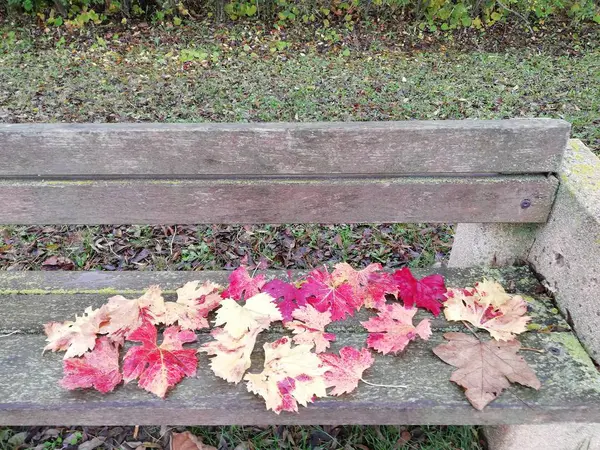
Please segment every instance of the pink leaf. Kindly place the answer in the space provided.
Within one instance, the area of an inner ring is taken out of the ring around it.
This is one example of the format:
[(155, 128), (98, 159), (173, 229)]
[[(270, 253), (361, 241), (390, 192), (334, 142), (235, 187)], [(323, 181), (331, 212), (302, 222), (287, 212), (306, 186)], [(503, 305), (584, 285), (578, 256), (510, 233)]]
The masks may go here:
[(426, 341), (430, 337), (431, 333), (430, 323), (428, 319), (424, 319), (415, 327), (412, 322), (413, 318), (417, 311), (416, 308), (408, 309), (396, 303), (394, 304), (389, 304), (379, 311), (378, 316), (361, 323), (370, 333), (367, 339), (368, 346), (384, 354), (393, 353), (397, 353), (403, 350), (409, 342), (419, 336)]
[(309, 274), (306, 282), (301, 287), (302, 294), (309, 304), (313, 305), (320, 312), (331, 311), (333, 321), (344, 319), (346, 315), (352, 316), (356, 309), (360, 308), (361, 304), (361, 300), (355, 296), (352, 288), (350, 284), (346, 282), (338, 283), (326, 269), (321, 270), (315, 269)]
[(111, 391), (123, 380), (119, 368), (119, 346), (114, 344), (106, 337), (100, 337), (97, 341), (93, 350), (84, 354), (83, 357), (66, 359), (63, 363), (64, 377), (60, 383), (62, 387), (71, 390), (79, 388), (88, 388), (92, 387), (101, 392), (106, 393)]
[(265, 283), (265, 279), (264, 275), (259, 275), (253, 278), (248, 272), (246, 266), (240, 266), (229, 275), (229, 287), (221, 294), (223, 298), (231, 298), (239, 302), (242, 298), (247, 299), (259, 293)]
[(358, 386), (358, 382), (362, 379), (362, 375), (365, 370), (372, 366), (374, 359), (369, 350), (364, 348), (360, 351), (353, 347), (347, 346), (340, 349), (340, 357), (334, 354), (326, 353), (319, 355), (328, 370), (325, 374), (325, 379), (327, 387), (335, 387), (329, 394), (338, 396), (347, 393), (351, 392)]
[(438, 274), (430, 275), (420, 280), (416, 279), (408, 268), (404, 268), (395, 272), (393, 276), (399, 290), (400, 295), (406, 307), (411, 307), (415, 306), (426, 309), (432, 312), (435, 316), (439, 315), (446, 290), (443, 277)]
[(300, 294), (300, 290), (294, 284), (285, 282), (279, 279), (274, 279), (266, 283), (260, 291), (268, 293), (274, 298), (285, 322), (292, 320), (293, 313), (299, 306), (303, 306), (306, 304), (306, 300)]
[(131, 334), (128, 339), (134, 341), (143, 343), (142, 345), (131, 348), (125, 356), (123, 364), (123, 375), (126, 383), (139, 378), (138, 385), (163, 399), (168, 389), (175, 385), (186, 376), (195, 376), (197, 364), (196, 349), (183, 349), (183, 344), (196, 341), (196, 334), (192, 331), (180, 331), (179, 327), (169, 327), (164, 332), (162, 345), (157, 345), (157, 329), (151, 324), (147, 322)]

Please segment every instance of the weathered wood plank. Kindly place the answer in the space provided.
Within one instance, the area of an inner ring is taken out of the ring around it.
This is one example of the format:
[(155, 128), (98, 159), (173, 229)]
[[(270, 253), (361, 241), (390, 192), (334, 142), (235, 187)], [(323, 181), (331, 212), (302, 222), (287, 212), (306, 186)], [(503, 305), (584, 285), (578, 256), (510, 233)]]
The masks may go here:
[[(207, 356), (201, 353), (198, 378), (183, 380), (164, 401), (139, 389), (132, 383), (104, 396), (91, 391), (65, 391), (58, 386), (62, 369), (61, 354), (41, 354), (43, 336), (14, 336), (3, 338), (0, 350), (0, 425), (86, 424), (91, 425), (190, 425), (345, 424), (496, 424), (558, 422), (600, 422), (600, 378), (592, 362), (571, 333), (528, 334), (521, 338), (524, 346), (545, 350), (543, 354), (535, 352), (522, 352), (543, 383), (540, 391), (513, 386), (481, 413), (469, 406), (460, 389), (448, 380), (453, 369), (436, 358), (430, 350), (443, 340), (438, 332), (428, 342), (414, 341), (402, 356), (377, 356), (374, 366), (365, 373), (365, 379), (374, 383), (393, 383), (406, 385), (407, 389), (386, 389), (361, 384), (354, 393), (337, 398), (320, 399), (297, 414), (285, 413), (279, 415), (266, 411), (262, 401), (247, 392), (243, 383), (235, 386), (215, 377), (209, 369)], [(335, 348), (347, 345), (363, 347), (366, 335), (348, 333), (338, 337)], [(258, 372), (262, 361), (262, 348), (254, 351), (254, 362), (251, 372)], [(260, 341), (273, 341), (278, 335), (262, 335)]]
[[(72, 318), (83, 311), (88, 306), (99, 307), (112, 295), (121, 294), (133, 297), (139, 296), (144, 289), (153, 284), (159, 284), (165, 291), (165, 297), (169, 300), (175, 300), (174, 290), (190, 280), (212, 281), (226, 284), (228, 271), (176, 272), (130, 272), (4, 272), (0, 280), (0, 309), (7, 313), (0, 315), (0, 335), (17, 331), (24, 333), (42, 333), (44, 323)], [(470, 269), (416, 269), (412, 271), (420, 278), (434, 272), (443, 274), (449, 287), (466, 287), (484, 278), (497, 279), (512, 292), (519, 292), (528, 301), (535, 328), (556, 331), (571, 330), (565, 320), (557, 313), (551, 300), (547, 296), (539, 294), (540, 284), (527, 267), (510, 267), (499, 269), (474, 268)], [(345, 331), (364, 331), (360, 323), (374, 314), (370, 311), (362, 310), (356, 316), (341, 322), (335, 322), (328, 326), (328, 331), (335, 333)], [(437, 330), (460, 328), (460, 324), (449, 324), (441, 317), (435, 318), (429, 313), (420, 310), (416, 320), (431, 318), (433, 328)], [(276, 277), (287, 280), (287, 271), (266, 271), (267, 280)], [(302, 272), (295, 272), (293, 277), (299, 276)]]
[(321, 223), (438, 222), (546, 222), (558, 183), (555, 177), (533, 175), (460, 178), (401, 177), (397, 178), (318, 180), (269, 179), (257, 180), (200, 180), (174, 181), (170, 180), (54, 181), (0, 181), (0, 206), (3, 223), (77, 224), (234, 223)]
[[(60, 294), (100, 294), (113, 295), (117, 293), (142, 293), (149, 285), (158, 284), (165, 291), (172, 292), (186, 282), (196, 280), (226, 284), (231, 271), (219, 270), (204, 270), (200, 271), (2, 271), (0, 278), (0, 295), (14, 294), (35, 295)], [(444, 276), (449, 287), (463, 287), (485, 278), (497, 279), (510, 291), (517, 290), (531, 296), (535, 295), (540, 291), (541, 285), (527, 266), (508, 266), (510, 267), (432, 268), (410, 268), (417, 278), (436, 273)], [(275, 270), (257, 271), (256, 274), (264, 274), (268, 280), (279, 276), (287, 279), (287, 271)], [(300, 277), (306, 274), (307, 270), (292, 270), (292, 278)]]
[(511, 120), (415, 121), (397, 122), (233, 124), (46, 124), (0, 125), (0, 176), (155, 176), (278, 175), (358, 174), (371, 175), (425, 173), (537, 173), (558, 171), (571, 126), (565, 121), (546, 119), (515, 119)]
[[(84, 309), (89, 306), (97, 308), (105, 304), (110, 296), (98, 294), (36, 295), (12, 295), (0, 295), (0, 310), (4, 312), (0, 317), (0, 334), (7, 334), (15, 332), (28, 334), (43, 333), (43, 324), (55, 321), (74, 320), (76, 315), (81, 315)], [(535, 329), (557, 331), (570, 331), (570, 327), (563, 317), (554, 310), (551, 299), (545, 296), (525, 296), (528, 306), (528, 314), (532, 316), (532, 325)], [(376, 314), (373, 310), (362, 309), (352, 317), (348, 317), (345, 321), (334, 322), (327, 326), (327, 331), (332, 333), (347, 332), (364, 332), (362, 323)], [(435, 317), (427, 311), (419, 310), (415, 318), (415, 323), (425, 318), (430, 319), (433, 330), (457, 331), (469, 331), (459, 322), (447, 322), (443, 316)], [(281, 324), (277, 323), (271, 328), (275, 331), (283, 331)], [(170, 300), (176, 300), (175, 294), (166, 294), (165, 299)], [(208, 333), (210, 329), (204, 329), (199, 332)], [(131, 298), (139, 295), (135, 294)]]

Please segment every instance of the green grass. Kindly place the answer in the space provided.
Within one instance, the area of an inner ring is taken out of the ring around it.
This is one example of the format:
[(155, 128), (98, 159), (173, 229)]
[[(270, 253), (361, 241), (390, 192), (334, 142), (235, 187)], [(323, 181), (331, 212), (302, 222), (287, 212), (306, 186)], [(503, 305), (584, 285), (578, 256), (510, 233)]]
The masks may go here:
[(600, 148), (600, 50), (592, 49), (578, 56), (556, 55), (525, 49), (497, 53), (448, 51), (407, 54), (396, 50), (383, 48), (360, 52), (354, 50), (347, 59), (334, 52), (320, 53), (312, 46), (293, 47), (284, 54), (268, 52), (268, 41), (247, 52), (241, 47), (233, 49), (217, 43), (206, 49), (211, 56), (205, 61), (181, 62), (180, 54), (190, 43), (166, 44), (158, 37), (129, 45), (118, 41), (104, 47), (92, 46), (56, 48), (46, 44), (40, 51), (35, 41), (17, 40), (5, 43), (0, 57), (0, 121), (19, 122), (161, 121), (166, 122), (218, 121), (223, 122), (277, 121), (354, 121), (469, 118), (548, 117), (564, 118), (573, 124), (573, 133), (597, 152)]
[[(240, 450), (345, 450), (349, 449), (364, 450), (479, 450), (484, 449), (479, 427), (457, 426), (434, 427), (430, 426), (341, 426), (337, 427), (299, 426), (278, 426), (260, 427), (226, 426), (224, 427), (189, 427), (190, 431), (199, 437), (204, 444), (216, 447)], [(103, 427), (48, 428), (51, 432), (46, 436), (44, 429), (31, 433), (29, 428), (0, 428), (0, 450), (12, 450), (20, 445), (24, 448), (42, 448), (46, 449), (63, 448), (65, 444), (76, 445), (85, 442), (96, 435), (107, 436), (107, 430)], [(133, 427), (119, 427), (126, 432), (125, 442), (142, 440), (163, 449), (169, 440), (158, 427), (140, 427), (138, 437), (133, 437)], [(114, 443), (109, 437), (107, 445), (99, 448), (111, 448)], [(174, 432), (183, 432), (184, 428), (175, 428)]]

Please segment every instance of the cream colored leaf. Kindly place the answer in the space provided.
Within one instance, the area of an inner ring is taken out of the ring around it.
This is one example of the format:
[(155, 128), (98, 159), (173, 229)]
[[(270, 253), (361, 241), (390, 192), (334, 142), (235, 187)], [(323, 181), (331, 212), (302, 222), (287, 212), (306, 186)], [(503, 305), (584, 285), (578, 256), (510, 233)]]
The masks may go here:
[(218, 292), (223, 288), (219, 285), (208, 281), (201, 285), (199, 281), (193, 281), (187, 283), (176, 291), (178, 298), (176, 302), (166, 302), (164, 324), (171, 325), (176, 323), (183, 329), (196, 330), (209, 327), (207, 317), (209, 313), (220, 305), (222, 299)]
[(119, 295), (109, 298), (107, 306), (107, 310), (110, 321), (106, 325), (101, 328), (101, 333), (106, 333), (110, 335), (121, 335), (126, 337), (138, 328), (146, 321), (156, 325), (164, 322), (166, 310), (164, 299), (161, 294), (162, 292), (159, 286), (151, 286), (141, 297), (131, 300)]
[(325, 326), (331, 323), (331, 311), (320, 312), (310, 304), (304, 306), (293, 311), (293, 321), (286, 323), (285, 327), (289, 329), (296, 335), (292, 338), (295, 344), (304, 344), (315, 345), (315, 353), (323, 353), (330, 345), (330, 341), (336, 340), (334, 334), (325, 332)]
[(527, 324), (532, 318), (525, 315), (527, 311), (527, 304), (521, 296), (507, 294), (499, 283), (493, 281), (485, 280), (477, 284), (472, 288), (460, 289), (451, 289), (446, 293), (447, 299), (444, 304), (444, 313), (447, 320), (454, 321), (466, 321), (479, 328), (487, 330), (494, 339), (507, 341), (513, 339), (516, 334), (520, 334), (527, 330)]
[(238, 383), (242, 380), (244, 374), (251, 364), (251, 354), (254, 348), (260, 329), (256, 328), (243, 334), (240, 338), (234, 338), (222, 328), (217, 328), (212, 331), (212, 336), (215, 340), (205, 344), (197, 351), (206, 353), (212, 356), (210, 364), (212, 371), (219, 377), (224, 379), (229, 382)]
[(216, 326), (223, 325), (224, 330), (228, 332), (233, 338), (240, 338), (248, 331), (258, 329), (263, 330), (269, 327), (271, 323), (283, 319), (273, 297), (265, 293), (259, 293), (248, 299), (243, 307), (233, 299), (226, 299), (221, 302), (221, 306), (218, 311), (215, 323)]
[(45, 331), (48, 344), (45, 346), (44, 351), (48, 350), (53, 351), (66, 351), (64, 359), (81, 356), (86, 352), (93, 349), (96, 343), (97, 333), (100, 332), (101, 325), (108, 320), (107, 311), (105, 307), (95, 310), (90, 307), (88, 307), (82, 316), (76, 317), (75, 321), (67, 321), (62, 323), (52, 322), (45, 325)]
[(267, 409), (271, 409), (278, 414), (282, 411), (298, 411), (298, 403), (305, 406), (316, 398), (326, 396), (326, 386), (324, 378), (324, 374), (328, 369), (322, 364), (320, 359), (315, 353), (311, 352), (312, 345), (299, 345), (292, 348), (290, 338), (284, 337), (277, 341), (264, 344), (265, 359), (264, 370), (259, 374), (248, 374), (243, 378), (248, 382), (247, 387), (249, 391), (262, 396), (265, 400)]

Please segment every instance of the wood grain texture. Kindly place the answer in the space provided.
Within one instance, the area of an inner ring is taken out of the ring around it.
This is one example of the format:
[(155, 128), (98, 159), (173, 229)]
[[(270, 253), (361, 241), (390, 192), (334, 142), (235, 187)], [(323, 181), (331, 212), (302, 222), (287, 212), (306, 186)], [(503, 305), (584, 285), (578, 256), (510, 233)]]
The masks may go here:
[[(183, 180), (41, 181), (0, 181), (0, 210), (4, 224), (122, 224), (223, 223), (336, 223), (425, 222), (546, 222), (559, 181), (554, 176), (532, 175), (522, 176), (471, 177), (466, 178), (416, 177), (322, 180), (267, 179), (259, 180)], [(525, 199), (531, 203), (526, 209), (520, 206)]]
[[(429, 341), (413, 341), (402, 356), (376, 356), (375, 364), (363, 375), (369, 382), (404, 384), (408, 389), (386, 389), (360, 384), (356, 392), (337, 398), (324, 398), (300, 410), (299, 414), (285, 413), (278, 415), (266, 410), (263, 401), (247, 392), (244, 383), (233, 385), (215, 377), (209, 369), (207, 356), (201, 353), (197, 378), (184, 379), (164, 401), (138, 388), (135, 382), (106, 395), (90, 391), (67, 391), (60, 388), (58, 382), (62, 375), (62, 354), (40, 353), (45, 341), (41, 335), (28, 336), (18, 335), (3, 339), (0, 351), (0, 425), (168, 425), (203, 425), (332, 424), (493, 424), (600, 421), (600, 377), (571, 333), (529, 334), (521, 338), (524, 346), (545, 350), (546, 353), (522, 352), (542, 382), (541, 391), (514, 386), (480, 413), (469, 405), (460, 388), (448, 380), (453, 369), (434, 356), (430, 350), (442, 341), (441, 334), (435, 333)], [(363, 346), (367, 335), (355, 333), (338, 334), (335, 350), (345, 345)], [(262, 363), (262, 342), (275, 340), (279, 335), (263, 335), (254, 353), (251, 372), (258, 372)], [(203, 342), (209, 336), (199, 336)]]
[[(99, 307), (112, 295), (120, 294), (136, 299), (149, 285), (158, 284), (162, 287), (166, 300), (176, 300), (174, 290), (190, 280), (211, 281), (225, 285), (230, 272), (220, 271), (178, 272), (5, 272), (0, 279), (0, 310), (11, 312), (7, 314), (0, 314), (0, 335), (18, 331), (24, 333), (43, 333), (43, 323), (73, 318), (88, 306)], [(538, 281), (527, 267), (509, 267), (501, 268), (439, 269), (435, 271), (415, 268), (413, 272), (418, 278), (438, 272), (444, 276), (448, 287), (467, 287), (486, 277), (497, 280), (512, 291), (524, 295), (528, 303), (529, 313), (537, 327), (557, 331), (569, 331), (570, 327), (564, 319), (551, 311), (555, 307), (549, 297), (538, 293), (542, 290)], [(372, 311), (361, 310), (355, 316), (344, 321), (332, 323), (327, 328), (329, 332), (364, 331), (361, 322), (373, 315)], [(432, 319), (432, 327), (437, 330), (456, 328), (457, 324), (449, 324), (441, 317), (436, 318), (425, 311), (419, 311), (416, 321), (425, 318)], [(275, 278), (288, 279), (287, 271), (266, 271), (265, 275), (268, 280)], [(297, 280), (304, 272), (295, 271), (292, 275)]]
[(220, 175), (301, 175), (359, 174), (365, 175), (447, 173), (532, 173), (557, 172), (571, 127), (566, 121), (548, 119), (515, 119), (507, 120), (417, 121), (394, 122), (315, 123), (221, 124), (0, 124), (0, 176), (117, 177), (140, 176), (196, 177)]

